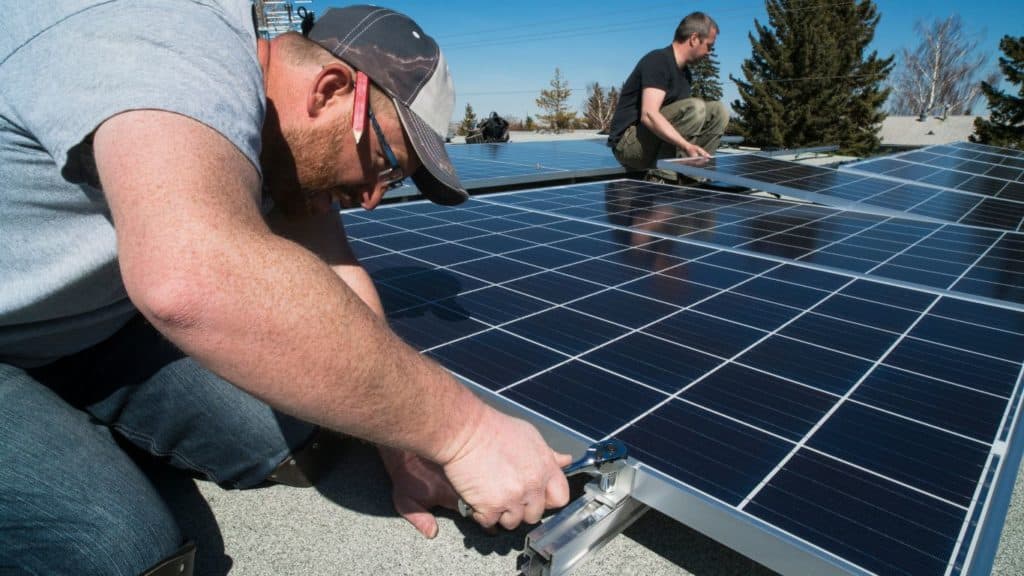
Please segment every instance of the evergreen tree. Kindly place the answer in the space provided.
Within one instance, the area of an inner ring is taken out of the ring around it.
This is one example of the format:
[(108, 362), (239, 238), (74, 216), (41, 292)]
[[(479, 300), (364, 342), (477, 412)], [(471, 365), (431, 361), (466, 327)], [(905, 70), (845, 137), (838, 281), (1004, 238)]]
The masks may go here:
[(712, 52), (707, 57), (702, 59), (693, 65), (689, 66), (692, 74), (693, 80), (691, 87), (692, 95), (707, 101), (718, 101), (722, 99), (724, 94), (722, 85), (720, 79), (720, 69), (718, 60), (716, 55)]
[(465, 136), (475, 129), (477, 124), (477, 118), (473, 109), (470, 103), (467, 103), (465, 109), (464, 117), (457, 130), (457, 135)]
[(528, 131), (532, 131), (536, 129), (535, 123), (533, 119), (530, 115), (527, 115), (524, 122), (524, 129)]
[(755, 21), (756, 34), (748, 34), (752, 47), (752, 56), (742, 64), (743, 80), (731, 77), (737, 84), (741, 99), (732, 103), (747, 142), (766, 147), (792, 148), (811, 145), (837, 144), (844, 153), (863, 155), (875, 149), (879, 142), (877, 132), (885, 116), (882, 107), (890, 91), (883, 84), (893, 65), (893, 57), (880, 58), (875, 51), (864, 57), (880, 17), (872, 0), (855, 0), (849, 3), (822, 4), (817, 0), (767, 0), (768, 25)]
[(999, 58), (999, 65), (1008, 82), (1018, 87), (1016, 97), (1007, 91), (999, 90), (989, 82), (983, 82), (981, 88), (988, 101), (990, 116), (988, 120), (977, 118), (975, 122), (975, 134), (970, 137), (971, 141), (993, 145), (1020, 149), (1024, 147), (1024, 37), (1004, 36), (1000, 42), (1000, 49), (1005, 56)]
[(536, 105), (548, 113), (537, 115), (542, 120), (546, 122), (549, 130), (558, 133), (564, 130), (570, 130), (576, 121), (576, 112), (568, 109), (567, 103), (572, 91), (568, 83), (562, 76), (559, 68), (556, 68), (554, 77), (550, 82), (551, 89), (541, 91), (540, 95), (536, 100)]

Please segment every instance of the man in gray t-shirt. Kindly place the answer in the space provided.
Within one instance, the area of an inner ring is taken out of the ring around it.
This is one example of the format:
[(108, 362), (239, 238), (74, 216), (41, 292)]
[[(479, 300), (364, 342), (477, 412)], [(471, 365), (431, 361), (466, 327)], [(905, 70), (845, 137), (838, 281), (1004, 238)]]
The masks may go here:
[(110, 574), (188, 572), (192, 550), (134, 459), (151, 457), (229, 486), (248, 487), (267, 480), (301, 484), (283, 471), (303, 461), (315, 424), (377, 443), (393, 481), (398, 510), (429, 538), (438, 528), (428, 509), (465, 499), (480, 525), (512, 528), (566, 502), (569, 490), (560, 469), (569, 457), (552, 451), (532, 426), (489, 408), (436, 364), (417, 354), (388, 329), (373, 283), (352, 254), (332, 203), (374, 209), (387, 189), (410, 176), (428, 199), (453, 205), (467, 198), (442, 146), (455, 98), (446, 64), (437, 44), (406, 16), (370, 5), (328, 10), (310, 32), (257, 40), (248, 1), (60, 0), (41, 13), (5, 6), (0, 45), (0, 371), (0, 565), (35, 573)]

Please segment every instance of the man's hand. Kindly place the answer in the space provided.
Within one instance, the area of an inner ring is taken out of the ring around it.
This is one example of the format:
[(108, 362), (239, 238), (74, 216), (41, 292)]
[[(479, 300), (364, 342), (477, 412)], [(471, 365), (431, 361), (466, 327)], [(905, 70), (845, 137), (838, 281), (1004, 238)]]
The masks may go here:
[(423, 459), (412, 453), (381, 446), (379, 452), (384, 465), (390, 476), (393, 484), (392, 498), (396, 511), (408, 521), (429, 540), (438, 534), (438, 525), (436, 519), (430, 510), (439, 505), (453, 510), (456, 508), (457, 494), (445, 477), (441, 466)]
[(473, 509), (473, 519), (483, 527), (491, 528), (498, 524), (510, 531), (523, 522), (534, 524), (540, 521), (545, 510), (563, 506), (568, 502), (569, 490), (562, 468), (571, 462), (571, 455), (554, 452), (546, 443), (535, 428), (526, 422), (503, 414), (489, 407), (470, 438), (451, 460), (444, 464), (444, 471), (456, 491)]
[(710, 158), (712, 156), (701, 147), (691, 143), (687, 142), (682, 146), (680, 147), (681, 151), (688, 157)]

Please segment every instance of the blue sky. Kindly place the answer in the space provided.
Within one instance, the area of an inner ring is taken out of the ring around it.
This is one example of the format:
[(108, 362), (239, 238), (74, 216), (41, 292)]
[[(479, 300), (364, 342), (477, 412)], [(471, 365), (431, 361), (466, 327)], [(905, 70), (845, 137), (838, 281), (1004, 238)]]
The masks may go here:
[[(752, 53), (747, 35), (756, 20), (767, 23), (763, 0), (722, 0), (714, 3), (685, 1), (529, 0), (499, 2), (452, 0), (435, 1), (393, 0), (376, 3), (409, 14), (438, 41), (446, 55), (455, 80), (457, 99), (453, 120), (461, 119), (467, 101), (480, 117), (494, 110), (505, 116), (537, 115), (535, 99), (541, 90), (547, 88), (557, 66), (574, 90), (570, 104), (581, 111), (586, 85), (596, 81), (603, 86), (620, 86), (639, 58), (652, 49), (668, 45), (678, 21), (690, 11), (703, 10), (716, 19), (722, 31), (716, 44), (727, 104), (739, 97), (727, 75), (739, 76), (741, 63)], [(875, 0), (882, 15), (873, 46), (883, 56), (898, 54), (903, 47), (912, 48), (920, 41), (913, 25), (918, 19), (928, 21), (957, 13), (962, 17), (967, 33), (979, 35), (979, 50), (988, 53), (994, 70), (999, 40), (1003, 35), (1024, 36), (1024, 9), (1019, 1), (997, 0)], [(331, 6), (344, 6), (347, 2), (316, 0), (310, 5), (318, 15)], [(824, 6), (842, 0), (820, 0)]]

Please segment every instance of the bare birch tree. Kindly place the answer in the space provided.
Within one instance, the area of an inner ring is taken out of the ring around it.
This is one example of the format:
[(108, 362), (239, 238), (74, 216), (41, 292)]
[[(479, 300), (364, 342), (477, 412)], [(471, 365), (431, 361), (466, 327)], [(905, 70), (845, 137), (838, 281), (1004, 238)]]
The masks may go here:
[[(587, 98), (584, 104), (584, 120), (587, 128), (603, 131), (607, 131), (610, 127), (611, 122), (617, 102), (617, 94), (613, 86), (610, 92), (606, 94), (601, 86), (596, 82), (587, 85)], [(615, 102), (612, 101), (613, 94), (615, 94)]]
[[(914, 27), (922, 41), (914, 50), (903, 48), (901, 67), (895, 78), (890, 108), (891, 114), (906, 115), (924, 115), (935, 113), (958, 115), (968, 114), (981, 97), (980, 76), (987, 61), (986, 55), (977, 51), (978, 39), (965, 33), (960, 16), (955, 14), (943, 20), (937, 19), (928, 24), (918, 21)], [(995, 72), (984, 78), (990, 82), (999, 76)]]

